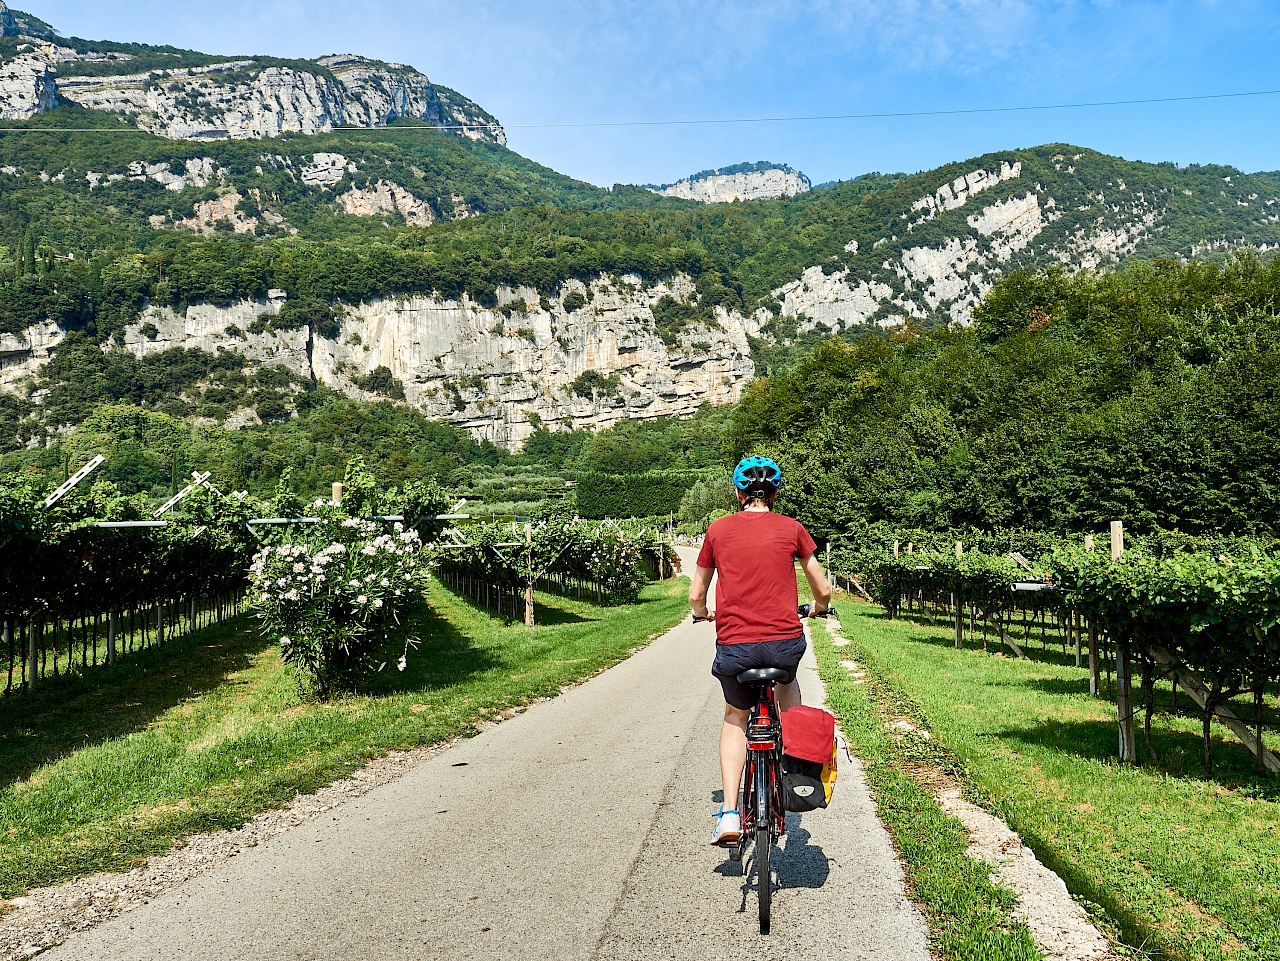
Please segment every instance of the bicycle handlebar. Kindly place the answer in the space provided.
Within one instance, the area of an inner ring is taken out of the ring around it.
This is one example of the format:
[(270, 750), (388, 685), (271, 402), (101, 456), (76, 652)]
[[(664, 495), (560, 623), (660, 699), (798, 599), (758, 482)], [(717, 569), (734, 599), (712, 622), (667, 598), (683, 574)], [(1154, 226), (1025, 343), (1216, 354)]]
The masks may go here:
[(801, 618), (825, 618), (829, 616), (836, 615), (837, 613), (834, 607), (829, 607), (822, 611), (814, 611), (811, 604), (801, 604), (798, 609), (798, 613)]
[[(834, 615), (838, 616), (834, 607), (829, 607), (822, 611), (814, 611), (811, 604), (803, 604), (798, 607), (797, 612), (801, 618), (826, 618)], [(714, 612), (710, 612), (709, 616), (705, 617), (696, 616), (696, 614), (692, 616), (692, 623), (708, 622), (714, 620)]]

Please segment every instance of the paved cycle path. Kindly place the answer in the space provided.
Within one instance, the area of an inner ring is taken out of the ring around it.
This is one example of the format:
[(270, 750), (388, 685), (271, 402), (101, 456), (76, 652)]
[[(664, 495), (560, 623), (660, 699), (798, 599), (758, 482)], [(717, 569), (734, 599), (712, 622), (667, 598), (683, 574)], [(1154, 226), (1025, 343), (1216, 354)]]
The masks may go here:
[[(175, 961), (405, 959), (754, 959), (807, 957), (928, 961), (925, 926), (902, 894), (900, 869), (855, 765), (843, 759), (836, 800), (831, 810), (792, 817), (776, 866), (772, 935), (758, 935), (754, 888), (722, 851), (706, 844), (719, 777), (716, 748), (723, 701), (709, 670), (714, 641), (712, 628), (685, 621), (633, 657), (584, 685), (441, 753), (402, 777), (243, 854), (137, 909), (74, 937), (41, 957), (71, 961)], [(806, 702), (818, 703), (820, 687), (810, 654), (800, 677)]]

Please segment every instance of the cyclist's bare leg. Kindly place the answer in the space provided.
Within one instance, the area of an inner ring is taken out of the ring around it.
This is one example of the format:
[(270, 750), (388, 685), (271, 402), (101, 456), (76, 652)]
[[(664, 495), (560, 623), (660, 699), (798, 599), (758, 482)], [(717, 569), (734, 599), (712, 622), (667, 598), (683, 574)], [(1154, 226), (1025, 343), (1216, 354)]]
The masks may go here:
[(779, 711), (784, 712), (794, 707), (801, 705), (801, 695), (798, 680), (794, 680), (787, 684), (775, 686), (775, 696)]
[(720, 742), (720, 759), (722, 772), (723, 800), (723, 808), (727, 810), (737, 809), (740, 780), (747, 753), (746, 729), (750, 714), (748, 710), (740, 710), (726, 703)]

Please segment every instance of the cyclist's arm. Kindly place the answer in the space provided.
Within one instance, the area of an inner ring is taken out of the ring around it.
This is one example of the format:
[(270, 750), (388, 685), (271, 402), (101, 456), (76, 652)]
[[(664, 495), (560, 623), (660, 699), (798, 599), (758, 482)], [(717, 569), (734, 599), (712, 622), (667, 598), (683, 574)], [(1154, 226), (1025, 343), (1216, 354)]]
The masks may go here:
[(710, 583), (714, 572), (714, 568), (704, 568), (700, 566), (695, 566), (689, 592), (689, 602), (694, 615), (700, 618), (706, 618), (708, 614), (706, 603)]
[(829, 607), (832, 593), (830, 587), (815, 553), (801, 559), (800, 563), (815, 601), (814, 610), (819, 611), (824, 611)]

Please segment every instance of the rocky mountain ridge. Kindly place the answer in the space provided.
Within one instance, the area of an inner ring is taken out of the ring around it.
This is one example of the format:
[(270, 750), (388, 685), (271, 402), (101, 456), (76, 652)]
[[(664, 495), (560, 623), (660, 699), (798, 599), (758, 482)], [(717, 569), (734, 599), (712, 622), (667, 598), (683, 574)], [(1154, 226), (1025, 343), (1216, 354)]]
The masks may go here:
[[(345, 306), (337, 329), (274, 327), (287, 300), (283, 291), (271, 291), (266, 301), (192, 305), (182, 312), (151, 306), (125, 331), (120, 346), (139, 358), (176, 348), (239, 352), (252, 368), (281, 367), (292, 374), (368, 400), (382, 396), (365, 388), (371, 374), (383, 368), (403, 391), (396, 396), (433, 417), (465, 427), (477, 437), (513, 449), (541, 423), (556, 428), (606, 428), (620, 420), (692, 415), (701, 404), (734, 402), (755, 372), (749, 340), (759, 332), (759, 321), (722, 310), (706, 322), (685, 328), (678, 340), (659, 328), (652, 308), (665, 298), (682, 301), (696, 295), (692, 280), (683, 274), (648, 286), (636, 275), (567, 282), (554, 299), (529, 288), (499, 288), (497, 307), (484, 307), (468, 297), (405, 296)], [(38, 375), (66, 334), (55, 325), (35, 325), (20, 335), (0, 334), (0, 390), (17, 390)], [(237, 426), (257, 420), (252, 411), (239, 411), (230, 418)]]
[[(222, 304), (193, 303), (183, 311), (152, 305), (125, 329), (120, 345), (138, 357), (175, 347), (238, 351), (254, 368), (282, 366), (297, 376), (366, 398), (375, 372), (398, 383), (404, 401), (512, 450), (538, 426), (603, 428), (619, 420), (690, 415), (700, 404), (733, 402), (777, 346), (910, 324), (967, 323), (972, 307), (998, 279), (1017, 267), (1057, 264), (1070, 271), (1113, 264), (1197, 237), (1196, 244), (1270, 252), (1280, 241), (1280, 181), (1208, 168), (1185, 171), (1119, 162), (1092, 152), (1053, 147), (991, 155), (908, 179), (858, 205), (863, 225), (849, 227), (840, 255), (820, 258), (771, 290), (767, 304), (750, 310), (708, 302), (710, 287), (679, 271), (663, 278), (609, 271), (544, 287), (499, 285), (492, 302), (425, 292), (339, 303), (339, 316), (329, 331), (311, 323), (292, 330), (275, 324), (289, 296), (282, 289), (263, 299)], [(16, 390), (31, 382), (65, 333), (54, 325), (38, 324), (0, 339), (0, 388)], [(292, 170), (300, 181), (333, 186), (351, 177), (344, 155), (318, 153)], [(133, 172), (180, 193), (219, 176), (217, 167), (201, 163), (183, 169)], [(1233, 233), (1211, 231), (1210, 208), (1235, 216)], [(1190, 203), (1198, 204), (1200, 229), (1188, 224)]]
[(709, 203), (731, 202), (737, 200), (752, 200), (794, 196), (809, 191), (812, 185), (808, 177), (788, 166), (764, 161), (711, 170), (705, 170), (672, 184), (646, 185), (646, 189), (663, 196)]
[(0, 119), (27, 120), (66, 102), (110, 115), (159, 136), (181, 140), (254, 139), (292, 134), (315, 134), (346, 127), (373, 128), (409, 117), (453, 135), (487, 143), (506, 144), (505, 134), (495, 118), (461, 94), (434, 84), (413, 68), (352, 55), (335, 55), (312, 61), (279, 61), (269, 57), (215, 58), (189, 51), (64, 39), (38, 26), (34, 35), (26, 29), (40, 22), (0, 5), (0, 25), (5, 41), (0, 62)]

